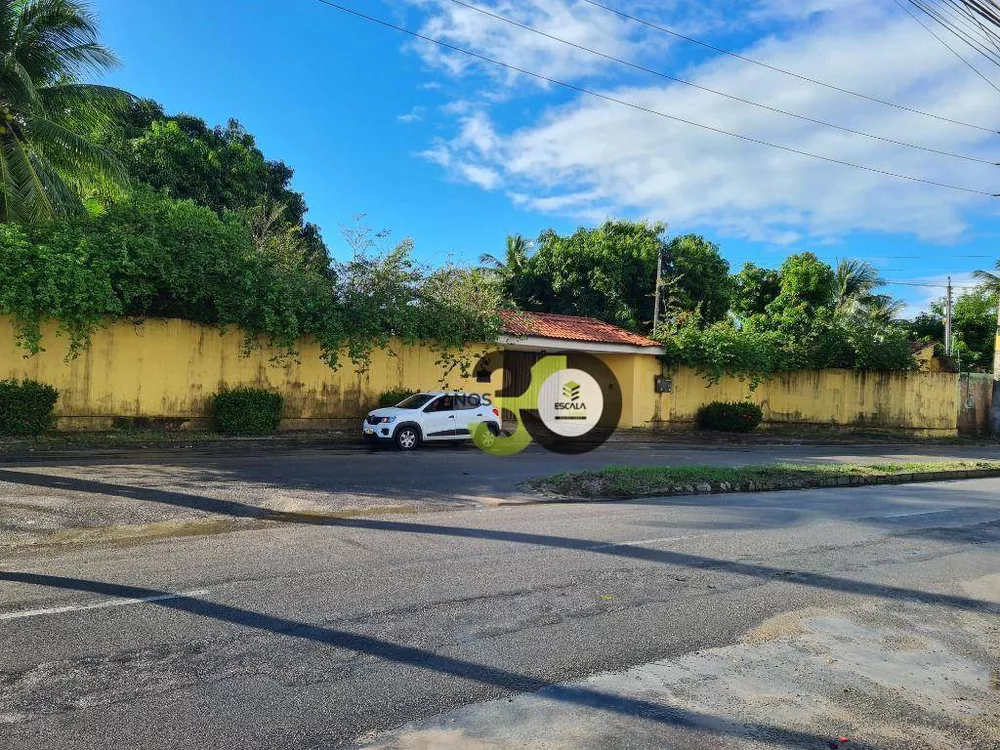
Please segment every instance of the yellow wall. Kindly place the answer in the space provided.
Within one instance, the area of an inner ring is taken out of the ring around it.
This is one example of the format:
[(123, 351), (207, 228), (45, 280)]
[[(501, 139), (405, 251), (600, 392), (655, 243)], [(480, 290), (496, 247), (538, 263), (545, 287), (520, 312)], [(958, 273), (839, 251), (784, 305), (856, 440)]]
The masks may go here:
[(138, 326), (120, 320), (93, 334), (90, 347), (76, 359), (65, 362), (66, 340), (55, 335), (55, 326), (45, 327), (43, 343), (47, 351), (25, 359), (24, 351), (15, 347), (13, 325), (0, 317), (0, 379), (29, 377), (54, 385), (60, 393), (56, 408), (60, 427), (105, 428), (115, 416), (187, 419), (205, 417), (212, 394), (227, 386), (249, 385), (273, 388), (285, 398), (285, 427), (320, 427), (356, 424), (357, 416), (373, 406), (380, 393), (395, 388), (439, 390), (446, 384), (449, 389), (485, 392), (499, 388), (502, 372), (493, 373), (496, 385), (480, 384), (454, 371), (442, 385), (443, 370), (436, 362), (440, 356), (426, 346), (392, 346), (399, 356), (376, 350), (369, 371), (359, 375), (346, 357), (336, 372), (319, 359), (319, 348), (315, 343), (300, 342), (298, 361), (275, 367), (270, 360), (274, 352), (255, 348), (248, 357), (242, 356), (243, 334), (235, 329), (221, 334), (220, 329), (179, 320), (149, 320)]
[[(62, 427), (105, 427), (113, 417), (145, 417), (184, 420), (205, 418), (211, 395), (226, 386), (247, 385), (271, 387), (285, 396), (285, 427), (355, 426), (359, 415), (372, 406), (381, 392), (396, 388), (441, 390), (443, 373), (436, 353), (427, 346), (392, 346), (398, 357), (383, 351), (374, 352), (371, 368), (359, 375), (348, 360), (335, 372), (322, 362), (315, 343), (301, 343), (298, 361), (275, 366), (267, 349), (257, 349), (242, 357), (243, 334), (177, 320), (150, 320), (137, 327), (121, 320), (94, 334), (90, 348), (74, 360), (65, 361), (66, 341), (56, 336), (54, 325), (46, 328), (43, 342), (47, 351), (27, 359), (15, 346), (11, 321), (0, 318), (0, 378), (30, 377), (56, 386), (61, 393), (56, 408)], [(662, 366), (653, 355), (601, 355), (622, 386), (622, 428), (680, 427), (693, 422), (698, 407), (710, 401), (750, 399), (763, 405), (766, 422), (886, 427), (955, 435), (960, 404), (957, 375), (949, 373), (856, 373), (848, 369), (780, 374), (751, 392), (748, 385), (730, 377), (709, 388), (703, 378), (685, 367), (672, 374), (673, 393), (654, 394), (654, 381)], [(502, 371), (496, 370), (491, 384), (481, 384), (454, 371), (445, 381), (449, 389), (494, 393), (501, 385)]]
[(844, 370), (807, 371), (779, 374), (751, 391), (748, 384), (733, 378), (723, 378), (717, 385), (709, 386), (706, 380), (690, 369), (682, 368), (670, 375), (673, 381), (672, 393), (658, 395), (652, 393), (652, 379), (658, 371), (658, 364), (643, 367), (646, 372), (639, 379), (650, 383), (641, 398), (637, 395), (636, 424), (680, 424), (693, 422), (699, 406), (712, 401), (750, 400), (762, 405), (765, 422), (875, 427), (901, 429), (947, 435), (956, 435), (959, 404), (957, 375), (952, 373), (867, 373)]

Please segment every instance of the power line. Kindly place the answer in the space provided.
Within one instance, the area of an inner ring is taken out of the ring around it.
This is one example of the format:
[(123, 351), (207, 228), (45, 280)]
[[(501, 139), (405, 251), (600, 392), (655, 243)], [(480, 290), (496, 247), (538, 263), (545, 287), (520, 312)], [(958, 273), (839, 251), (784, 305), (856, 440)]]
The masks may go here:
[[(978, 30), (963, 13), (956, 11), (956, 5), (947, 1), (937, 4), (920, 0), (906, 0), (928, 16), (961, 42), (988, 58), (993, 57), (993, 53), (986, 44), (978, 38), (979, 32), (984, 30), (981, 25)], [(959, 2), (957, 7), (964, 8)]]
[[(905, 286), (935, 288), (947, 288), (948, 284), (914, 281), (892, 280), (882, 279), (883, 284), (889, 286)], [(951, 285), (953, 289), (973, 290), (979, 288), (977, 285), (955, 285)]]
[(998, 162), (942, 150), (881, 136), (843, 126), (826, 121), (795, 113), (701, 85), (643, 65), (599, 51), (557, 36), (478, 6), (467, 3), (462, 0), (451, 0), (454, 4), (535, 34), (610, 61), (690, 87), (765, 110), (856, 135), (897, 145), (959, 159), (996, 166), (1000, 166)]
[(849, 95), (887, 106), (958, 125), (997, 134), (997, 128), (981, 126), (954, 119), (861, 93), (831, 84), (763, 62), (717, 46), (639, 17), (632, 15), (593, 0), (582, 0), (582, 1), (625, 19), (711, 50), (772, 71)]
[[(1000, 52), (1000, 46), (995, 34), (992, 35), (982, 21), (963, 0), (944, 0), (939, 3), (942, 9), (938, 10), (932, 3), (921, 3), (920, 7), (928, 14), (942, 22), (945, 16), (956, 19), (944, 24), (952, 33), (957, 35), (965, 42), (972, 45), (984, 55), (995, 63), (1000, 64), (1000, 60), (997, 56)], [(959, 24), (964, 27), (964, 31), (957, 33)], [(920, 2), (920, 0), (911, 0), (911, 2)], [(978, 37), (982, 37), (982, 42)]]
[(941, 37), (937, 34), (903, 3), (903, 0), (892, 0), (898, 6), (956, 57), (978, 76), (1000, 94), (1000, 88), (992, 81), (967, 60)]
[(374, 23), (488, 63), (544, 81), (561, 87), (650, 114), (741, 140), (824, 161), (887, 176), (967, 193), (997, 198), (1000, 194), (978, 189), (950, 184), (858, 164), (782, 145), (675, 116), (638, 104), (566, 82), (507, 63), (440, 40), (328, 0), (317, 0), (322, 4), (358, 18)]
[[(849, 257), (853, 259), (867, 260), (876, 259), (921, 259), (931, 261), (949, 261), (956, 258), (967, 259), (997, 259), (999, 254), (950, 254), (946, 256), (930, 257), (926, 255), (916, 254), (874, 254), (869, 256), (844, 255), (843, 257)], [(772, 256), (751, 253), (749, 254), (743, 254), (742, 257), (751, 257), (763, 259), (775, 258)], [(834, 252), (818, 250), (811, 251), (817, 255), (829, 255), (833, 254), (842, 257)]]
[(926, 0), (909, 0), (910, 3), (918, 8), (957, 38), (980, 53), (995, 65), (1000, 65), (1000, 36), (985, 25), (984, 20), (989, 24), (1000, 26), (1000, 8), (994, 2), (992, 8), (977, 0), (941, 0), (936, 4)]

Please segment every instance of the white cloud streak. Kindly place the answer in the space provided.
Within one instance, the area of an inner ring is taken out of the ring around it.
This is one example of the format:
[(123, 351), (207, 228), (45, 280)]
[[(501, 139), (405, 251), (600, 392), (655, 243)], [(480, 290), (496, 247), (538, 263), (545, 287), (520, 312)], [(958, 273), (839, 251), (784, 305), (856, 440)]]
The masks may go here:
[[(511, 127), (497, 104), (463, 102), (454, 137), (438, 140), (424, 154), (456, 177), (489, 190), (503, 189), (517, 205), (537, 211), (593, 221), (616, 215), (664, 219), (676, 226), (698, 225), (754, 240), (790, 243), (805, 237), (824, 240), (859, 231), (907, 233), (929, 241), (951, 242), (967, 231), (969, 214), (996, 212), (996, 201), (856, 170), (729, 138), (594, 98), (573, 95), (569, 103), (543, 105), (530, 123)], [(848, 88), (976, 124), (1000, 128), (1000, 110), (992, 92), (906, 16), (890, 15), (857, 0), (766, 1), (753, 5), (748, 17), (785, 20), (743, 52), (751, 57)], [(630, 76), (627, 83), (605, 83), (608, 95), (669, 114), (822, 155), (905, 174), (993, 191), (999, 190), (996, 168), (899, 147), (789, 118), (655, 78)], [(903, 141), (1000, 161), (996, 136), (873, 104), (726, 57), (714, 57), (679, 74), (697, 83), (780, 108)], [(448, 10), (435, 2), (423, 28), (427, 33), (552, 77), (571, 80), (621, 74), (621, 67), (452, 5)], [(651, 38), (610, 15), (575, 0), (535, 0), (514, 4), (503, 0), (488, 7), (562, 37), (632, 60), (650, 55)], [(424, 55), (425, 60), (461, 77), (478, 73), (467, 62)], [(518, 84), (503, 76), (501, 83), (510, 85), (516, 97)]]

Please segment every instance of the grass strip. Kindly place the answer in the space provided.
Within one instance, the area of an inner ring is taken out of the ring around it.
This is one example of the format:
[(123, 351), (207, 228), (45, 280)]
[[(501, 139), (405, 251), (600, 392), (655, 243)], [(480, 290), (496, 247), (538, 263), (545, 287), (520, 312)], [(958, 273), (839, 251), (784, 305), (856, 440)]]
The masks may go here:
[(860, 484), (895, 483), (1000, 474), (1000, 461), (972, 460), (955, 460), (938, 462), (880, 463), (863, 464), (849, 463), (822, 463), (812, 464), (782, 463), (736, 467), (692, 465), (643, 467), (611, 466), (601, 470), (560, 473), (531, 480), (527, 485), (538, 491), (569, 497), (587, 498), (630, 497), (718, 492), (757, 491)]

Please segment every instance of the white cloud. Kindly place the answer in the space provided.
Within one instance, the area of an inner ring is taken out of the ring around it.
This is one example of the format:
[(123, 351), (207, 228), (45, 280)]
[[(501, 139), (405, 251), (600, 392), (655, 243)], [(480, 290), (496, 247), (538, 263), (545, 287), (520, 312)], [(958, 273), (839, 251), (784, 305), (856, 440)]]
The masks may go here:
[(409, 124), (421, 121), (425, 115), (426, 108), (422, 106), (415, 106), (408, 112), (397, 116), (397, 121), (405, 124)]
[(500, 184), (501, 180), (500, 174), (491, 169), (471, 164), (464, 164), (459, 166), (459, 168), (462, 178), (486, 190), (492, 190)]
[[(420, 29), (422, 34), (549, 77), (577, 79), (596, 74), (607, 68), (607, 62), (574, 48), (445, 0), (410, 0), (430, 12)], [(640, 41), (647, 36), (646, 30), (602, 9), (577, 0), (500, 0), (493, 2), (469, 0), (470, 4), (560, 38), (613, 55), (634, 54)], [(509, 85), (518, 85), (524, 78), (513, 71), (502, 71), (496, 67), (422, 41), (414, 46), (425, 63), (454, 75), (460, 75), (475, 69), (497, 77)]]
[[(894, 296), (904, 299), (906, 306), (900, 316), (911, 319), (920, 313), (929, 311), (933, 303), (944, 298), (946, 294), (947, 275), (919, 277), (910, 284), (922, 283), (928, 286), (898, 285), (890, 285), (885, 288)], [(953, 300), (957, 300), (962, 293), (977, 285), (977, 281), (972, 273), (951, 274), (951, 282), (953, 286)]]
[[(933, 241), (953, 241), (966, 230), (969, 212), (995, 210), (992, 200), (841, 166), (743, 141), (586, 96), (576, 96), (567, 104), (547, 106), (528, 125), (500, 127), (511, 118), (491, 117), (483, 108), (460, 116), (457, 136), (435, 143), (432, 158), (456, 176), (492, 190), (501, 187), (521, 207), (589, 220), (614, 214), (665, 219), (675, 226), (708, 225), (726, 234), (774, 242), (794, 242), (804, 236), (824, 240), (854, 231), (905, 232)], [(992, 92), (906, 16), (858, 12), (858, 3), (810, 0), (809, 23), (780, 27), (784, 37), (765, 37), (744, 52), (754, 58), (878, 97), (985, 126), (1000, 128), (1000, 112)], [(647, 78), (603, 90), (611, 96), (678, 117), (841, 160), (936, 181), (996, 191), (996, 168), (905, 148), (811, 124), (675, 84)], [(877, 105), (726, 57), (715, 57), (682, 73), (689, 80), (763, 103), (886, 137), (996, 160), (993, 135)], [(449, 13), (433, 17), (427, 24), (489, 45), (508, 44), (504, 59), (514, 56), (530, 69), (576, 77), (596, 73), (598, 63), (511, 35), (476, 37), (477, 21)], [(586, 40), (601, 32), (604, 50), (610, 42), (633, 60), (647, 43), (602, 18), (599, 27), (568, 0), (532, 0), (523, 12), (565, 38)], [(755, 8), (796, 19), (796, 4), (771, 0)], [(573, 20), (567, 21), (558, 8), (571, 9)]]

